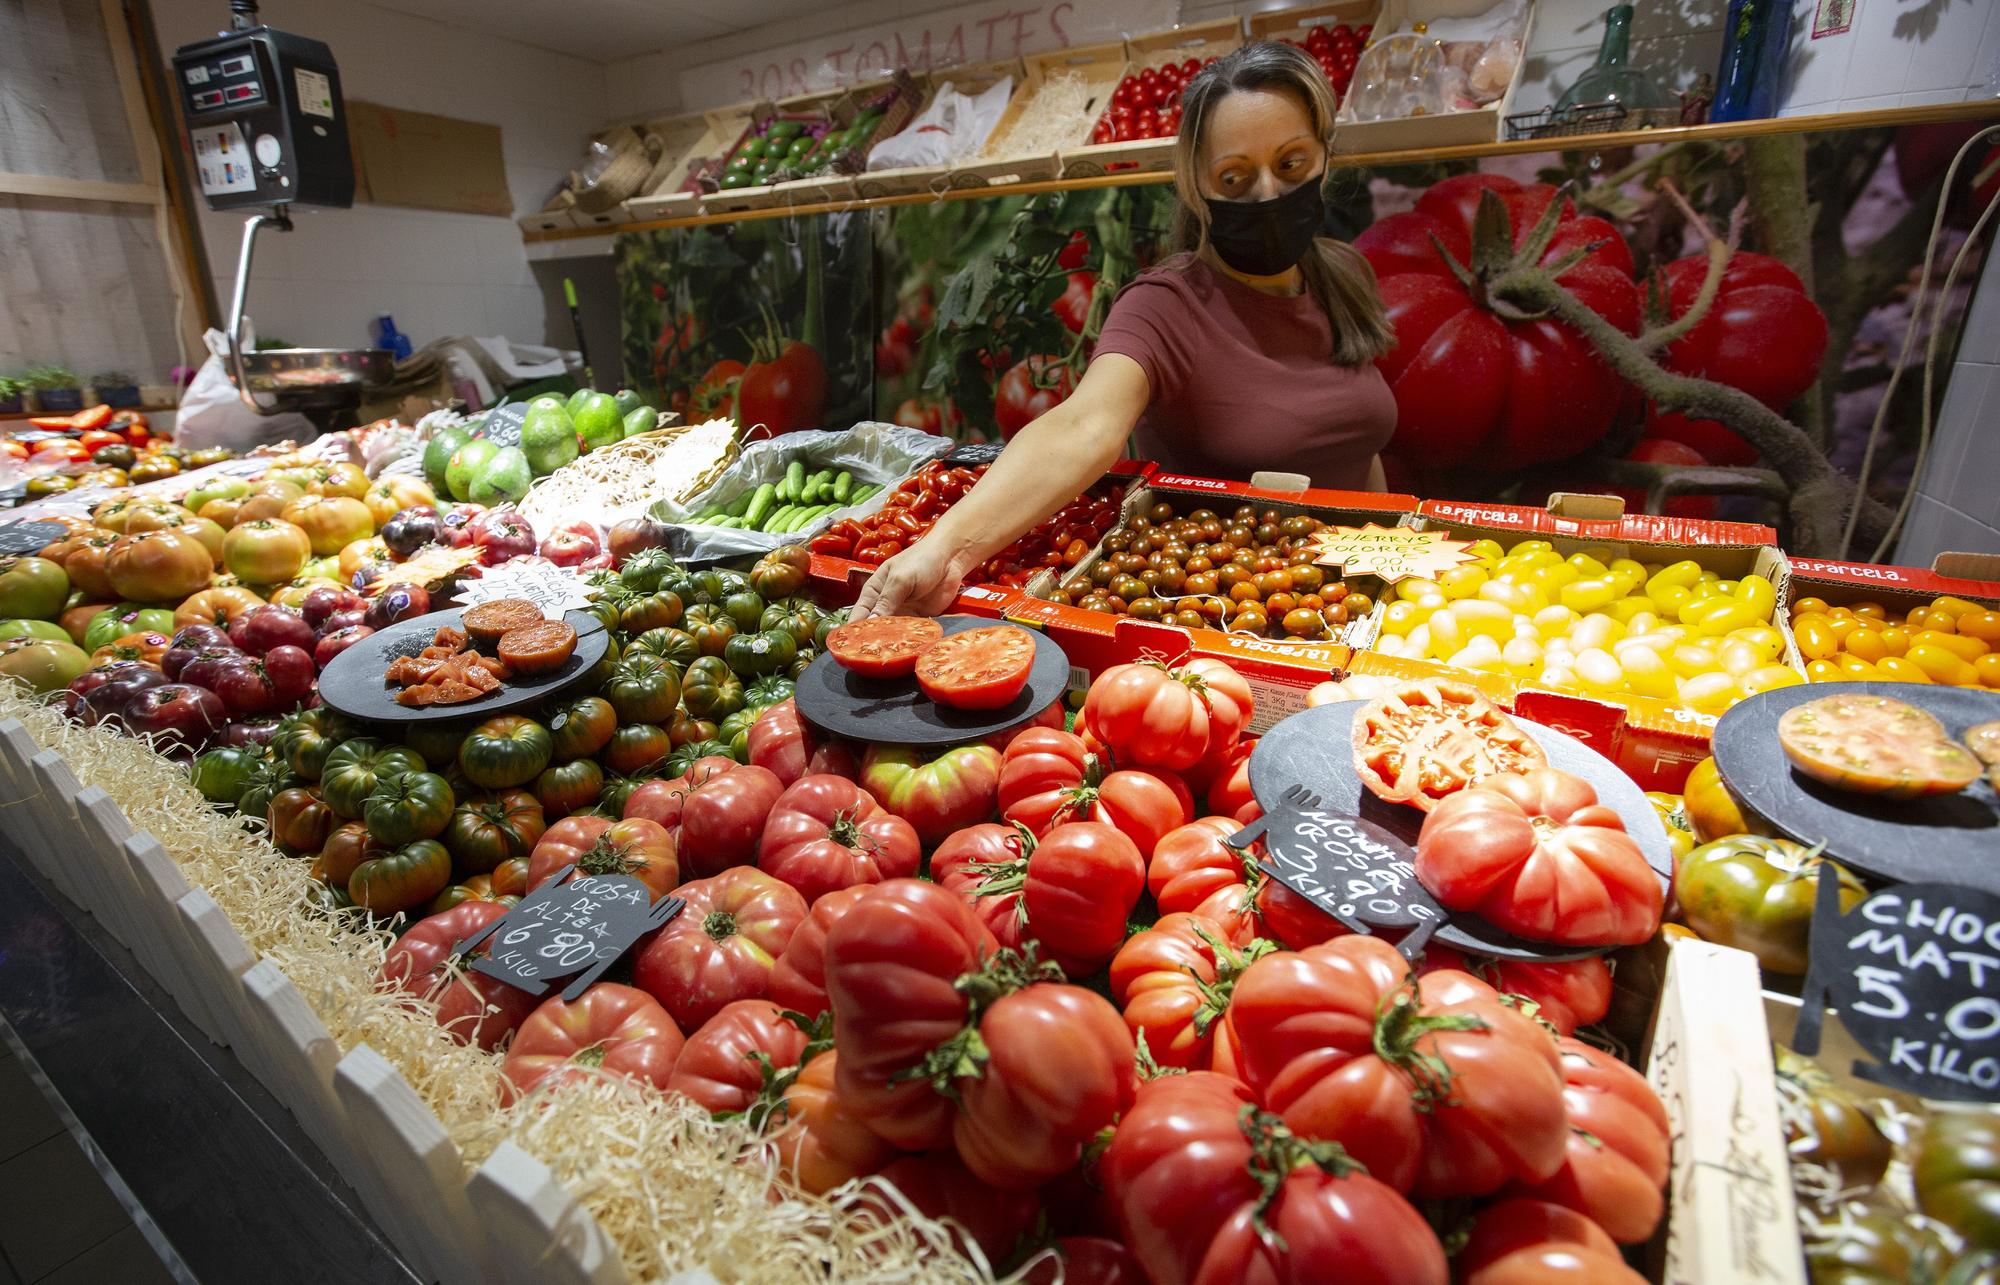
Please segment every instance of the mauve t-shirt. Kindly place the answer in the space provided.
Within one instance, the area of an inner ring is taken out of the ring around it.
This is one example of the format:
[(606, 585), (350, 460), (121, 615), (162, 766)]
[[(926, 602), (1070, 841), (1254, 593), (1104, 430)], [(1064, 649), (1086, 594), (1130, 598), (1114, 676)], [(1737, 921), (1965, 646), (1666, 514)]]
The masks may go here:
[(1094, 352), (1123, 354), (1139, 364), (1149, 381), (1151, 401), (1137, 428), (1139, 454), (1175, 471), (1243, 480), (1259, 469), (1306, 474), (1316, 486), (1365, 490), (1372, 461), (1392, 437), (1397, 413), (1392, 395), (1374, 364), (1346, 368), (1331, 361), (1332, 323), (1309, 293), (1278, 297), (1254, 289), (1190, 256), (1177, 256), (1141, 274), (1115, 299)]

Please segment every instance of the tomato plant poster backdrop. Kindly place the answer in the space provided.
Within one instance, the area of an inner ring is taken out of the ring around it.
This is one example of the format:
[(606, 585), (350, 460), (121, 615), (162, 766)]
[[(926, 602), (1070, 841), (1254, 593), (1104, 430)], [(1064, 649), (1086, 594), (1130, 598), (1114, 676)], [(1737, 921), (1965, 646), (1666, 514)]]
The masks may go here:
[(872, 324), (870, 222), (864, 213), (833, 213), (621, 234), (617, 248), (625, 383), (694, 422), (725, 415), (746, 426), (761, 424), (774, 434), (805, 429), (846, 428), (870, 416), (872, 375), (868, 340)]
[[(1610, 151), (1547, 152), (1414, 166), (1337, 168), (1328, 184), (1327, 233), (1351, 241), (1373, 265), (1398, 343), (1379, 364), (1398, 402), (1398, 431), (1386, 455), (1390, 488), (1436, 498), (1540, 503), (1554, 490), (1621, 493), (1629, 510), (1771, 522), (1797, 553), (1882, 561), (1924, 447), (1924, 356), (1933, 346), (1947, 376), (1984, 255), (1975, 249), (1945, 287), (1974, 215), (1999, 184), (2000, 147), (1976, 149), (1947, 198), (1942, 238), (1925, 271), (1925, 250), (1951, 157), (1977, 125), (1943, 124), (1670, 143)], [(814, 219), (785, 218), (692, 232), (627, 235), (653, 246), (643, 272), (625, 280), (628, 377), (650, 387), (692, 391), (766, 289), (744, 238), (777, 239), (776, 227), (841, 234), (822, 254), (840, 265), (844, 305), (874, 301), (863, 339), (852, 366), (828, 359), (828, 377), (878, 418), (969, 439), (1009, 436), (1072, 391), (1117, 288), (1164, 256), (1174, 200), (1165, 184), (934, 202)], [(701, 338), (662, 376), (652, 355), (663, 335), (662, 288)], [(1934, 420), (1948, 380), (1935, 379), (1930, 410)], [(1904, 335), (1913, 313), (1923, 320), (1907, 348)], [(872, 225), (865, 239), (837, 219)]]

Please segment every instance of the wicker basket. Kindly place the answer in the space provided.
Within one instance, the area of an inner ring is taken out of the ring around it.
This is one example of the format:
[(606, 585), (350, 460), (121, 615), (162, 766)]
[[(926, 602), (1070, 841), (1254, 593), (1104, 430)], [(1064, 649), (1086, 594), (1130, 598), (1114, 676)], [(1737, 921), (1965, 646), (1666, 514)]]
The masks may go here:
[(576, 209), (595, 214), (614, 209), (642, 191), (658, 160), (661, 146), (656, 136), (642, 136), (629, 126), (622, 126), (597, 141), (613, 151), (612, 159), (594, 182), (584, 183), (580, 171), (571, 173), (569, 188), (575, 199)]

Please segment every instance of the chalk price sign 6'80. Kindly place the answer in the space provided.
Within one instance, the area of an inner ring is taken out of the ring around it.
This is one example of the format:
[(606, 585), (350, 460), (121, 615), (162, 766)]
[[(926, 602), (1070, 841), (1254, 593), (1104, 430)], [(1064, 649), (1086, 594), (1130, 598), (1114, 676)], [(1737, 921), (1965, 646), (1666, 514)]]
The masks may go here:
[(681, 898), (669, 897), (653, 902), (649, 889), (637, 879), (619, 875), (590, 875), (566, 879), (572, 865), (473, 937), (455, 944), (453, 953), (461, 956), (487, 942), (490, 948), (472, 962), (472, 968), (535, 995), (546, 993), (549, 980), (579, 974), (562, 992), (564, 1000), (574, 1000), (642, 936), (672, 919), (685, 906)]
[(1857, 1043), (1881, 1059), (1880, 1064), (1855, 1063), (1854, 1075), (1930, 1098), (1972, 1101), (2000, 1101), (2000, 897), (1963, 886), (1930, 883), (1898, 885), (1876, 892), (1845, 914), (1839, 913), (1837, 875), (1822, 873), (1812, 927), (1811, 961), (1794, 1049), (1807, 1055), (1817, 1052), (1824, 1008), (1830, 1002)]

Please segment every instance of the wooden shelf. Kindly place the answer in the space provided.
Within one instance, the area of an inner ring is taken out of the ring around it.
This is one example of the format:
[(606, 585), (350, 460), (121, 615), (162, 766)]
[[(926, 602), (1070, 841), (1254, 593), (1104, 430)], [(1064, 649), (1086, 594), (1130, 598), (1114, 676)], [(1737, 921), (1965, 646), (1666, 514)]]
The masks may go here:
[[(1509, 140), (1459, 146), (1334, 156), (1333, 165), (1344, 168), (1369, 168), (1529, 153), (1594, 152), (1687, 141), (1717, 142), (1763, 136), (1976, 120), (2000, 116), (2000, 98), (1964, 102), (1575, 136), (1552, 139)], [(1135, 172), (1080, 178), (1037, 181), (935, 192), (925, 191), (872, 198), (772, 206), (753, 210), (616, 224), (604, 227), (523, 230), (524, 241), (532, 243), (589, 238), (619, 233), (747, 221), (796, 214), (813, 214), (954, 200), (977, 199), (1172, 182), (1171, 172)]]

